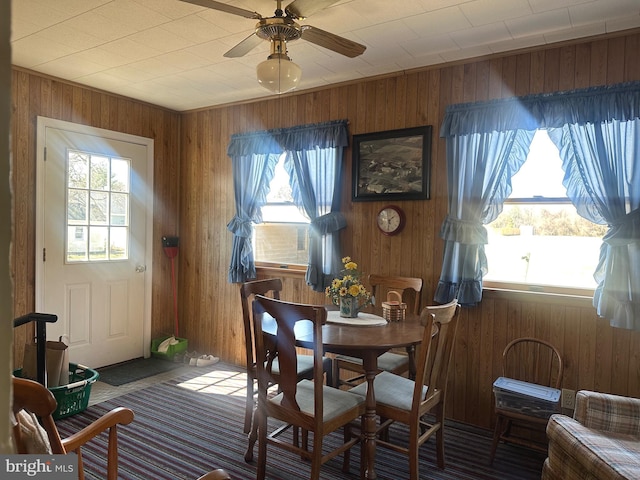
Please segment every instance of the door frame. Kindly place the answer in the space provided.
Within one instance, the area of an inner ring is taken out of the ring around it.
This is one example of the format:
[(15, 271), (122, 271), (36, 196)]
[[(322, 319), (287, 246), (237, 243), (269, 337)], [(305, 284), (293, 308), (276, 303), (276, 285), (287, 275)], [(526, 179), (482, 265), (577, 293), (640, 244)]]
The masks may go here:
[(44, 190), (45, 184), (44, 171), (46, 135), (46, 129), (50, 128), (112, 139), (118, 141), (144, 145), (147, 153), (146, 164), (146, 182), (147, 186), (145, 194), (146, 219), (145, 232), (145, 264), (143, 330), (144, 358), (150, 357), (151, 339), (151, 323), (153, 260), (153, 202), (154, 140), (150, 138), (89, 126), (41, 116), (37, 116), (36, 173), (36, 219), (35, 303), (36, 311), (42, 311), (44, 303), (44, 263), (41, 258), (44, 246)]

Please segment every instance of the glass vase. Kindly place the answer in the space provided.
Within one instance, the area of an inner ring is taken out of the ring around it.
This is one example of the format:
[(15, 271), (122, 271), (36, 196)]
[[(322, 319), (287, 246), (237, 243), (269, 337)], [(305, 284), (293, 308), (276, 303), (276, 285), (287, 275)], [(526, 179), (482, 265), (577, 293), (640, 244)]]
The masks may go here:
[(358, 299), (353, 297), (341, 297), (340, 300), (340, 316), (347, 318), (353, 318), (357, 317), (359, 312), (358, 303)]

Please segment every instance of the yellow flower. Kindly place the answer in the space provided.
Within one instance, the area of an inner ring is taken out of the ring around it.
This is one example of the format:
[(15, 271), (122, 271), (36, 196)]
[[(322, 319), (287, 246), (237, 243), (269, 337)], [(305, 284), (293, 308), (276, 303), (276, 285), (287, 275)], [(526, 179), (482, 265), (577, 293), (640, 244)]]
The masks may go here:
[(345, 287), (341, 287), (339, 291), (340, 296), (345, 296), (348, 292), (347, 288)]
[(361, 285), (357, 285), (353, 284), (355, 285), (351, 285), (348, 290), (349, 295), (353, 296), (354, 297), (358, 296), (361, 292)]
[(347, 270), (356, 270), (357, 268), (357, 264), (354, 262), (348, 262), (344, 265)]
[(345, 264), (351, 261), (351, 257), (347, 256), (342, 258), (342, 263)]
[(340, 285), (341, 287), (343, 281), (341, 279), (337, 279), (337, 278), (332, 281), (332, 286), (335, 290), (335, 288), (340, 288)]

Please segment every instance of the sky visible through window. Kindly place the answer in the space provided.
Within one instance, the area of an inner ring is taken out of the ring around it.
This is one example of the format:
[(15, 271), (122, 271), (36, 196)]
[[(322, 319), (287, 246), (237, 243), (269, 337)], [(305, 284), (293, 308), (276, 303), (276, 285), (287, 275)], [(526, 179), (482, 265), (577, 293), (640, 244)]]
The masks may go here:
[(552, 198), (566, 197), (566, 191), (562, 183), (563, 175), (562, 164), (557, 147), (553, 143), (545, 131), (539, 129), (534, 136), (530, 149), (528, 159), (512, 179), (512, 198), (529, 198), (537, 196)]
[[(308, 219), (293, 203), (291, 188), (289, 182), (289, 176), (285, 170), (284, 165), (285, 154), (282, 154), (275, 168), (274, 177), (270, 184), (271, 189), (267, 195), (267, 204), (262, 208), (263, 218), (264, 222), (297, 223), (309, 223)], [(267, 205), (270, 203), (280, 203), (281, 205)], [(286, 203), (289, 205), (282, 205), (282, 203)]]

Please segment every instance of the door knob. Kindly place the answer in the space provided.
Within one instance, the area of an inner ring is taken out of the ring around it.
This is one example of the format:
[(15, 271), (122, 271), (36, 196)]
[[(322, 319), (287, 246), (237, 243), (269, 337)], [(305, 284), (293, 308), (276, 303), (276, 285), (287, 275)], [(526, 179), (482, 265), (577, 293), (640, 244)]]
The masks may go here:
[(137, 266), (136, 264), (135, 271), (138, 273), (142, 273), (146, 271), (146, 267), (147, 266), (138, 264)]

